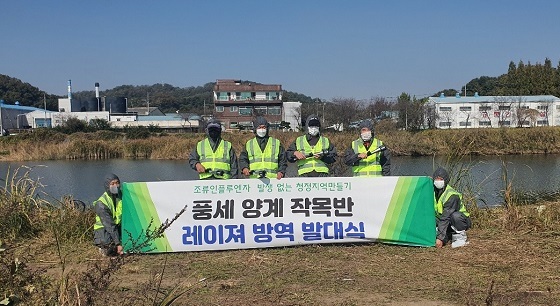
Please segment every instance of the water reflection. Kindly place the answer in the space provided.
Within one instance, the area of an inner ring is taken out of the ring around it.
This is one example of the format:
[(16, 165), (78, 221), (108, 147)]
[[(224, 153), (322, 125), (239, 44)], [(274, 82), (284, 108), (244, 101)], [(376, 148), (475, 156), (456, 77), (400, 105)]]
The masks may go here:
[[(137, 160), (116, 159), (90, 161), (76, 160), (25, 162), (0, 162), (0, 178), (4, 179), (9, 168), (13, 170), (22, 165), (32, 167), (31, 174), (32, 179), (39, 179), (45, 186), (44, 190), (48, 194), (47, 199), (59, 199), (64, 195), (72, 195), (76, 198), (89, 203), (96, 199), (103, 191), (103, 178), (108, 173), (114, 172), (124, 181), (130, 182), (153, 181), (191, 180), (199, 178), (197, 173), (190, 168), (186, 160)], [(500, 194), (503, 189), (502, 164), (506, 165), (509, 178), (515, 188), (521, 191), (535, 193), (550, 193), (560, 191), (560, 155), (526, 155), (522, 156), (496, 156), (476, 157), (467, 162), (466, 168), (470, 170), (468, 182), (462, 181), (475, 193), (480, 205), (484, 203), (491, 205), (500, 204), (502, 200)], [(410, 175), (422, 175), (431, 176), (436, 166), (444, 163), (444, 158), (420, 157), (392, 157), (392, 171), (393, 175), (405, 176)], [(296, 176), (296, 169), (294, 163), (289, 165), (288, 176)]]

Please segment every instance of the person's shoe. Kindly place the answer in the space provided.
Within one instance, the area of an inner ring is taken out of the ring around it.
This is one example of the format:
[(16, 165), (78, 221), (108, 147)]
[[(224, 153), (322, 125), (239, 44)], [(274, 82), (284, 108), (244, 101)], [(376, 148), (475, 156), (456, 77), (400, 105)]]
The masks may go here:
[(467, 238), (466, 231), (462, 230), (464, 231), (458, 231), (452, 234), (452, 240), (451, 247), (454, 248), (461, 247), (469, 244), (469, 241), (468, 243)]

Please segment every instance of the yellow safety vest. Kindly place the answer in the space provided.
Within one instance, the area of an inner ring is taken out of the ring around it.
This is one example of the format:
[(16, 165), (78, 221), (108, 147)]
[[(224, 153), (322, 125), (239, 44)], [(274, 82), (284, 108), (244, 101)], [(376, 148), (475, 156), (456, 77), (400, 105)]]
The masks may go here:
[[(362, 176), (371, 177), (382, 176), (382, 167), (380, 164), (380, 160), (381, 152), (377, 152), (368, 156), (364, 159), (359, 160), (358, 165), (352, 166), (353, 176)], [(365, 153), (373, 151), (383, 144), (379, 139), (373, 138), (371, 142), (371, 146), (367, 150), (365, 147), (362, 140), (358, 139), (352, 142), (352, 148), (356, 154)]]
[(470, 215), (467, 211), (465, 206), (463, 203), (462, 198), (462, 194), (456, 191), (455, 189), (448, 185), (443, 193), (437, 201), (435, 201), (435, 207), (436, 217), (440, 217), (443, 212), (443, 206), (446, 201), (453, 195), (455, 195), (459, 196), (460, 202), (460, 207), (459, 211), (463, 213), (464, 215), (468, 217)]
[(207, 138), (197, 143), (197, 152), (200, 157), (199, 161), (206, 169), (210, 169), (215, 172), (220, 170), (224, 172), (223, 175), (218, 175), (215, 173), (206, 172), (204, 173), (199, 173), (199, 179), (206, 179), (211, 177), (214, 175), (216, 178), (227, 179), (231, 178), (231, 168), (229, 155), (232, 147), (231, 143), (222, 139), (217, 147), (215, 152), (213, 151), (209, 141)]
[[(119, 225), (121, 223), (122, 213), (122, 200), (118, 199), (116, 206), (116, 208), (111, 197), (106, 191), (97, 201), (101, 202), (109, 208), (111, 212), (112, 218), (115, 224)], [(96, 222), (94, 225), (94, 230), (100, 229), (104, 227), (99, 216), (97, 214), (96, 216)]]
[[(301, 152), (305, 155), (313, 154), (317, 154), (329, 149), (330, 144), (328, 138), (320, 136), (318, 141), (316, 145), (312, 147), (309, 144), (305, 136), (301, 136), (296, 139), (296, 149)], [(317, 159), (313, 157), (310, 157), (305, 159), (297, 161), (298, 169), (298, 175), (300, 175), (314, 171), (321, 173), (328, 173), (329, 171), (327, 166), (321, 159)]]
[(255, 178), (259, 177), (258, 171), (266, 171), (266, 178), (276, 178), (278, 170), (278, 157), (280, 150), (280, 140), (270, 137), (269, 137), (263, 153), (256, 138), (249, 140), (246, 144), (246, 148), (248, 155), (250, 170), (254, 172), (250, 176), (251, 178)]

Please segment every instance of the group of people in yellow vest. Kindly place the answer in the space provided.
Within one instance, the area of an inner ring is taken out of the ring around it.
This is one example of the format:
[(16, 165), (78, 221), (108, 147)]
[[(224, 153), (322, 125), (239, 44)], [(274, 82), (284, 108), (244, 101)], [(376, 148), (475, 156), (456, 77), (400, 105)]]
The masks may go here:
[[(322, 177), (330, 175), (328, 165), (336, 161), (337, 154), (336, 149), (329, 139), (321, 134), (321, 124), (319, 118), (315, 115), (310, 115), (306, 121), (306, 133), (298, 138), (285, 150), (279, 140), (269, 135), (269, 124), (264, 117), (257, 117), (253, 124), (254, 137), (247, 142), (238, 160), (231, 143), (221, 138), (222, 126), (218, 120), (213, 119), (208, 122), (206, 129), (206, 133), (208, 137), (198, 142), (189, 157), (189, 164), (199, 175), (200, 179), (223, 179), (238, 178), (240, 173), (247, 177), (275, 178), (280, 179), (286, 176), (287, 162), (297, 163), (298, 176), (311, 177)], [(360, 137), (352, 142), (351, 148), (345, 153), (344, 160), (347, 165), (351, 166), (354, 176), (390, 176), (390, 154), (381, 141), (374, 137), (373, 130), (373, 122), (365, 119), (360, 125)]]
[[(220, 121), (212, 118), (208, 123), (205, 130), (207, 137), (196, 144), (189, 157), (189, 164), (198, 174), (200, 179), (237, 179), (240, 173), (247, 177), (277, 179), (285, 177), (288, 162), (297, 163), (298, 176), (307, 177), (325, 177), (329, 175), (328, 165), (336, 161), (337, 153), (335, 148), (328, 138), (321, 134), (321, 124), (317, 115), (310, 115), (306, 121), (306, 133), (298, 138), (285, 150), (279, 140), (269, 135), (269, 124), (264, 117), (257, 117), (253, 124), (254, 137), (247, 142), (238, 159), (231, 143), (221, 138), (222, 128)], [(449, 186), (449, 175), (445, 169), (439, 168), (433, 174), (437, 231), (436, 246), (441, 247), (451, 240), (453, 246), (461, 246), (467, 244), (465, 231), (473, 225), (462, 201), (462, 195)], [(103, 255), (112, 256), (122, 254), (120, 230), (120, 220), (122, 212), (120, 181), (116, 175), (110, 174), (105, 181), (105, 192), (94, 204), (94, 209), (97, 215), (94, 227), (94, 243)], [(344, 163), (352, 168), (353, 175), (366, 177), (387, 176), (391, 174), (391, 154), (382, 141), (374, 137), (373, 121), (364, 119), (359, 126), (359, 136), (344, 153)]]

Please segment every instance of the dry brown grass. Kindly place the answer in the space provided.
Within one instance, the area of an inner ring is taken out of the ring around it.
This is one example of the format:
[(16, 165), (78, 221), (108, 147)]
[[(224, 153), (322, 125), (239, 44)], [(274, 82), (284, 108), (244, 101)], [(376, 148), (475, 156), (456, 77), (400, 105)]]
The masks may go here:
[[(85, 297), (89, 296), (93, 304), (150, 305), (161, 305), (165, 297), (183, 292), (172, 305), (506, 305), (555, 305), (560, 298), (560, 262), (557, 255), (560, 250), (560, 202), (550, 202), (535, 206), (518, 206), (514, 212), (504, 208), (488, 209), (484, 219), (474, 218), (475, 227), (468, 232), (470, 244), (465, 247), (456, 249), (415, 248), (371, 243), (351, 244), (315, 245), (295, 247), (204, 252), (192, 252), (148, 255), (131, 255), (118, 260), (101, 258), (89, 243), (62, 244), (58, 251), (50, 235), (44, 235), (13, 250), (17, 257), (27, 253), (29, 269), (43, 270), (55, 286), (36, 286), (51, 291), (51, 296), (65, 299), (65, 305), (77, 305), (78, 292), (83, 305), (87, 305)], [(48, 298), (44, 293), (30, 295), (27, 301), (34, 301), (31, 297)]]
[[(96, 292), (95, 304), (117, 302), (123, 305), (145, 304), (153, 298), (158, 284), (162, 295), (179, 286), (189, 287), (189, 291), (178, 299), (174, 305), (431, 305), (485, 305), (490, 298), (494, 305), (554, 305), (560, 298), (560, 263), (557, 259), (558, 243), (544, 237), (534, 237), (526, 233), (475, 229), (469, 232), (470, 245), (459, 249), (414, 248), (374, 244), (336, 245), (322, 245), (282, 248), (210, 252), (148, 255), (125, 258), (126, 262), (113, 277), (107, 289)], [(90, 246), (83, 245), (66, 258), (67, 272), (70, 291), (76, 292), (75, 285), (83, 292), (86, 285), (71, 279), (93, 262), (103, 266), (111, 264), (108, 259), (98, 259)], [(61, 272), (54, 255), (49, 273), (56, 276)], [(31, 265), (46, 265), (48, 257)]]
[[(9, 141), (0, 139), (2, 145), (0, 160), (13, 160), (78, 159), (135, 158), (171, 159), (186, 159), (197, 142), (205, 137), (203, 133), (158, 136), (158, 135), (143, 139), (127, 139), (125, 134), (104, 131), (93, 133), (77, 133), (69, 135), (58, 134), (50, 135), (27, 135), (21, 138), (11, 137)], [(484, 155), (507, 154), (537, 154), (560, 153), (560, 127), (537, 127), (520, 129), (509, 128), (497, 129), (428, 130), (414, 133), (402, 131), (380, 131), (375, 135), (388, 146), (394, 155), (441, 155), (454, 154), (459, 151), (463, 154), (480, 154)], [(340, 133), (325, 133), (341, 154), (350, 146), (351, 141), (358, 137), (356, 130)], [(254, 136), (250, 131), (224, 133), (223, 138), (231, 142), (236, 152), (240, 152), (248, 139)], [(286, 149), (301, 133), (289, 132), (285, 133), (272, 131), (272, 135), (280, 140)]]
[[(116, 260), (101, 258), (88, 239), (93, 219), (91, 212), (84, 214), (66, 203), (63, 210), (51, 210), (42, 214), (31, 236), (19, 235), (26, 240), (1, 241), (0, 268), (3, 276), (0, 288), (1, 295), (17, 294), (21, 305), (42, 305), (46, 304), (69, 305), (115, 304), (130, 305), (168, 305), (174, 297), (178, 298), (173, 305), (463, 305), (556, 305), (560, 297), (560, 262), (557, 257), (560, 250), (560, 202), (542, 202), (535, 205), (520, 205), (507, 188), (508, 206), (489, 209), (470, 207), (475, 226), (469, 233), (470, 245), (459, 249), (412, 248), (378, 244), (326, 245), (229, 251), (127, 256)], [(77, 158), (107, 158), (113, 154), (132, 157), (185, 159), (196, 142), (204, 137), (201, 133), (132, 140), (116, 139), (102, 140), (79, 134), (61, 141), (53, 141), (64, 153)], [(427, 147), (443, 149), (446, 143), (453, 143), (445, 149), (457, 158), (466, 155), (477, 141), (472, 134), (461, 134), (451, 131), (435, 135), (428, 132), (414, 135), (402, 132), (378, 136), (397, 152), (420, 154)], [(49, 148), (29, 145), (22, 148), (9, 147), (19, 153), (57, 156)], [(326, 134), (341, 152), (357, 134)], [(224, 134), (238, 153), (251, 133)], [(300, 133), (279, 133), (274, 135), (287, 147)], [(555, 141), (554, 130), (544, 130), (542, 137)], [(554, 150), (556, 144), (543, 145), (534, 150)], [(491, 132), (485, 132), (488, 144), (493, 142)], [(409, 151), (399, 147), (415, 142)], [(6, 190), (16, 185), (8, 184)]]

